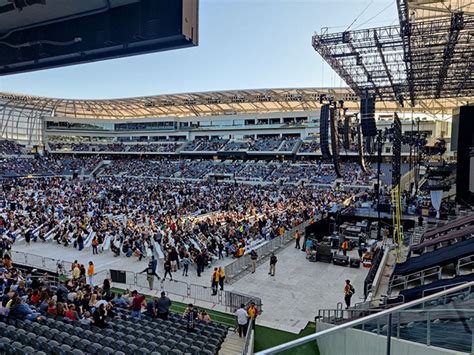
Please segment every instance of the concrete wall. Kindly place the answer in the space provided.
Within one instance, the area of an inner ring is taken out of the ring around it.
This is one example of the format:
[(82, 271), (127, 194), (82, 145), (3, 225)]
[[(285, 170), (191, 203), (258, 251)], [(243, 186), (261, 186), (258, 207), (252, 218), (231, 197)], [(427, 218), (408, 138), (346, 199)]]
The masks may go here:
[[(324, 336), (317, 341), (319, 349), (321, 355), (350, 355), (367, 355), (386, 354), (387, 345), (386, 338), (387, 337), (356, 329), (343, 330)], [(458, 352), (440, 348), (428, 346), (418, 343), (403, 340), (392, 337), (392, 341), (391, 354), (398, 355), (443, 355), (466, 354), (466, 353)], [(317, 331), (325, 330), (334, 326), (322, 323), (317, 323)]]

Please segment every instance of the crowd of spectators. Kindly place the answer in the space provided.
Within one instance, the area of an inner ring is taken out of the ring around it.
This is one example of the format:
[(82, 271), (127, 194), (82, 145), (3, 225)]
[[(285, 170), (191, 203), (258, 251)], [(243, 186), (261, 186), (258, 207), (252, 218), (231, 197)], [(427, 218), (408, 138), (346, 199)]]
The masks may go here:
[(102, 157), (84, 157), (54, 156), (53, 155), (44, 157), (40, 156), (35, 157), (15, 158), (11, 157), (0, 159), (0, 176), (7, 177), (38, 175), (44, 176), (51, 175), (72, 175), (76, 173), (80, 174), (82, 172), (88, 174), (93, 171), (96, 166), (102, 161)]
[(283, 140), (280, 138), (259, 138), (250, 142), (249, 149), (247, 150), (252, 151), (273, 151), (278, 149)]
[[(207, 259), (218, 258), (218, 244), (223, 244), (226, 255), (239, 256), (255, 243), (274, 238), (314, 215), (329, 208), (349, 196), (350, 192), (330, 192), (318, 189), (271, 185), (264, 186), (248, 185), (237, 185), (230, 183), (159, 181), (152, 179), (141, 180), (115, 177), (101, 177), (96, 179), (84, 181), (60, 178), (17, 180), (14, 184), (4, 185), (4, 199), (16, 205), (14, 210), (7, 209), (4, 218), (4, 229), (13, 239), (24, 238), (27, 242), (44, 240), (49, 231), (52, 238), (59, 244), (76, 247), (81, 251), (92, 238), (96, 238), (100, 246), (110, 245), (110, 249), (117, 255), (143, 257), (152, 254), (153, 249), (157, 247), (166, 252), (174, 248), (181, 257), (188, 254), (194, 263), (203, 251)], [(33, 236), (26, 228), (32, 229), (41, 226), (41, 230)]]
[[(111, 143), (89, 141), (91, 142), (71, 141), (66, 140), (62, 141), (49, 142), (49, 146), (52, 151), (57, 151), (66, 150), (74, 152), (95, 152), (104, 153), (108, 151), (113, 152), (167, 153), (166, 152), (174, 153), (180, 150), (184, 152), (196, 152), (201, 151), (205, 152), (218, 151), (239, 152), (237, 151), (256, 152), (292, 152), (297, 143), (302, 142), (297, 153), (320, 153), (320, 145), (319, 141), (313, 140), (302, 140), (296, 137), (283, 138), (277, 137), (260, 137), (256, 139), (238, 140), (197, 138), (191, 141), (185, 142), (171, 142), (167, 141), (158, 143)], [(341, 154), (352, 153), (358, 153), (358, 143), (351, 139), (348, 150), (341, 146), (340, 151)]]
[(295, 146), (300, 140), (299, 138), (288, 138), (284, 140), (283, 141), (281, 145), (278, 150), (281, 151), (289, 152), (293, 151), (293, 150)]
[(303, 141), (298, 151), (298, 152), (303, 153), (315, 153), (320, 151), (320, 143), (315, 140), (311, 140), (313, 141)]
[(230, 140), (223, 148), (222, 151), (229, 151), (233, 152), (242, 151), (246, 151), (248, 150), (250, 145), (249, 142), (245, 141), (234, 141)]
[(0, 140), (0, 155), (18, 155), (23, 154), (24, 148), (24, 147), (14, 141), (6, 140)]
[(218, 151), (222, 149), (226, 144), (229, 140), (221, 139), (204, 139), (198, 138), (188, 143), (187, 143), (183, 149), (183, 151)]

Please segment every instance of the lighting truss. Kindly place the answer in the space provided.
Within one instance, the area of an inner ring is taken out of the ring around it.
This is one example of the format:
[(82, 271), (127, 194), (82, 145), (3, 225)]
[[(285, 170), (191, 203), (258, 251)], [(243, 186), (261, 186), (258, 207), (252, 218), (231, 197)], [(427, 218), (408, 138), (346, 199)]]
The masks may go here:
[[(328, 34), (327, 31), (313, 37), (312, 46), (353, 90), (357, 94), (361, 96), (366, 92), (373, 93), (380, 101), (397, 101), (402, 104), (408, 100), (413, 107), (416, 100), (462, 97), (471, 97), (474, 93), (474, 79), (472, 75), (474, 67), (474, 40), (474, 15), (466, 15), (461, 12), (447, 17), (415, 22), (401, 21), (401, 25), (390, 26)], [(400, 8), (401, 14), (405, 13), (404, 9)]]

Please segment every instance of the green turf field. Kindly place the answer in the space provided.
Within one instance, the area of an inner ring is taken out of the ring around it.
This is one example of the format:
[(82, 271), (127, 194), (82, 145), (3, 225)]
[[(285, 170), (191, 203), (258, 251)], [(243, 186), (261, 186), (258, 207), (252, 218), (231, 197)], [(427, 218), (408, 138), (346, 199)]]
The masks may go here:
[[(257, 325), (255, 331), (255, 339), (254, 348), (255, 352), (270, 348), (277, 345), (308, 335), (315, 333), (315, 323), (309, 323), (299, 334), (295, 334), (262, 326)], [(284, 351), (278, 354), (285, 355), (319, 355), (317, 344), (313, 342), (293, 349)]]

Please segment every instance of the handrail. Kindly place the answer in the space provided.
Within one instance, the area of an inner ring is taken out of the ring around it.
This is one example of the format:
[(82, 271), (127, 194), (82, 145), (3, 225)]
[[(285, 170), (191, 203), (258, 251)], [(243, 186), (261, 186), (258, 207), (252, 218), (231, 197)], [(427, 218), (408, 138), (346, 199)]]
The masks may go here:
[(247, 325), (247, 329), (244, 346), (243, 350), (242, 355), (252, 355), (253, 353), (254, 330), (253, 327), (254, 319), (251, 318), (248, 323)]
[(433, 300), (445, 295), (465, 289), (465, 288), (474, 286), (474, 281), (473, 281), (466, 284), (454, 287), (426, 297), (421, 299), (415, 300), (399, 306), (386, 310), (355, 320), (324, 330), (320, 332), (303, 337), (262, 351), (257, 353), (257, 355), (270, 355), (308, 343), (324, 336), (338, 331), (344, 329), (348, 329), (374, 319), (377, 319), (384, 316), (391, 315), (396, 312), (421, 304), (427, 301)]
[[(470, 256), (465, 257), (458, 260), (456, 267), (456, 275), (459, 276), (460, 276), (461, 268), (465, 267), (468, 265), (472, 265), (473, 268), (474, 266), (474, 255), (470, 255)], [(462, 260), (466, 260), (467, 259), (466, 263)]]
[[(442, 267), (440, 266), (435, 267), (429, 268), (421, 271), (415, 272), (411, 274), (400, 276), (402, 277), (396, 277), (390, 280), (388, 291), (389, 295), (393, 289), (398, 286), (403, 285), (406, 290), (408, 283), (418, 281), (420, 280), (423, 285), (426, 278), (437, 275), (438, 276), (438, 280), (441, 279)], [(410, 277), (419, 274), (420, 276), (410, 279)], [(432, 270), (436, 271), (429, 273), (425, 273)]]

